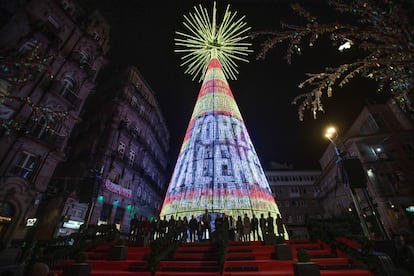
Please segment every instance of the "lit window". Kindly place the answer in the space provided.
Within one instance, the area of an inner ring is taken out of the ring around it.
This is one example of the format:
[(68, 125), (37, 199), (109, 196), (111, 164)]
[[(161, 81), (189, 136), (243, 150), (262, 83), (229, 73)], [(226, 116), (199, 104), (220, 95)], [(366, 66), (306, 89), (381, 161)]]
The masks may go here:
[(25, 152), (20, 152), (17, 158), (14, 166), (10, 172), (11, 174), (16, 175), (22, 177), (26, 179), (30, 179), (33, 174), (34, 169), (35, 169), (38, 162), (38, 157), (29, 153)]
[(136, 154), (135, 151), (131, 150), (129, 151), (128, 162), (128, 163), (131, 168), (134, 164)]
[(118, 149), (118, 153), (121, 158), (123, 158), (123, 157), (125, 153), (126, 146), (123, 142), (119, 142)]

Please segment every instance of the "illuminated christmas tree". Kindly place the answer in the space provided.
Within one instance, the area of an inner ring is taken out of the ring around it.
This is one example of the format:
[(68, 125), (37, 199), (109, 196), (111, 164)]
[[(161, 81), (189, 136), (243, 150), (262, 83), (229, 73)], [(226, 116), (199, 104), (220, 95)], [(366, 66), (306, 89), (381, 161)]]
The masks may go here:
[(228, 6), (221, 24), (216, 26), (216, 9), (214, 3), (212, 22), (210, 20), (206, 10), (201, 7), (195, 9), (195, 13), (185, 17), (184, 25), (190, 31), (190, 35), (177, 32), (180, 37), (176, 39), (176, 45), (181, 48), (175, 51), (187, 53), (183, 58), (183, 65), (188, 66), (186, 72), (201, 77), (202, 83), (192, 116), (187, 129), (161, 212), (161, 216), (175, 216), (188, 217), (201, 215), (206, 208), (211, 212), (224, 213), (236, 217), (247, 213), (251, 218), (253, 213), (258, 217), (262, 214), (267, 217), (269, 211), (275, 219), (279, 211), (237, 105), (227, 81), (226, 76), (234, 79), (237, 72), (234, 60), (248, 61), (244, 58), (251, 51), (247, 47), (251, 44), (243, 42), (246, 38), (245, 34), (249, 29), (243, 21), (243, 17), (234, 21), (236, 13), (230, 12)]

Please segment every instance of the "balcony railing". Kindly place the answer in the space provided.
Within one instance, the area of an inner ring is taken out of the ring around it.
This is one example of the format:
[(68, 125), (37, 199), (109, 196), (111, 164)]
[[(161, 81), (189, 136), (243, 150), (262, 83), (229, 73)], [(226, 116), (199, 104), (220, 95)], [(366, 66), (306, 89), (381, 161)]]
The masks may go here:
[(76, 108), (78, 108), (80, 105), (82, 100), (76, 95), (72, 89), (66, 88), (65, 87), (63, 82), (59, 80), (55, 80), (52, 85), (51, 90), (55, 93), (66, 99), (68, 101)]
[(58, 135), (58, 133), (42, 124), (37, 121), (32, 121), (26, 126), (27, 132), (26, 130), (26, 135), (33, 138), (37, 139), (47, 144), (55, 146), (58, 146), (63, 144), (64, 138), (63, 136)]
[(87, 58), (79, 52), (74, 52), (71, 56), (72, 60), (78, 64), (81, 69), (82, 69), (90, 76), (95, 75), (93, 74), (97, 72), (94, 70), (93, 69), (91, 63), (90, 65), (90, 60), (91, 59)]

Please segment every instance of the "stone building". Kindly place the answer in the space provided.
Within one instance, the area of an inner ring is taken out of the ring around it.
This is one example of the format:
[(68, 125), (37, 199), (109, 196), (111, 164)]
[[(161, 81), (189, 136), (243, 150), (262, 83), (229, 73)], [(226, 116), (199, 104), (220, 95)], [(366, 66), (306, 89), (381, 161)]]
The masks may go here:
[[(317, 184), (321, 192), (321, 201), (325, 210), (325, 217), (332, 217), (347, 213), (357, 216), (361, 219), (361, 224), (366, 226), (369, 237), (381, 236), (385, 238), (390, 237), (392, 233), (405, 232), (413, 233), (414, 221), (413, 211), (414, 207), (414, 190), (413, 186), (414, 178), (414, 132), (413, 123), (391, 99), (385, 104), (378, 104), (365, 106), (350, 128), (335, 137), (333, 141), (339, 151), (343, 153), (344, 158), (358, 158), (361, 162), (366, 181), (366, 188), (354, 187), (354, 183), (345, 184), (337, 165), (337, 157), (334, 144), (330, 144), (320, 160), (322, 172)], [(357, 170), (350, 169), (348, 174), (356, 176)], [(355, 194), (354, 200), (350, 192), (350, 187), (354, 188)]]
[(0, 147), (0, 240), (7, 243), (11, 240), (25, 238), (28, 232), (41, 222), (37, 216), (38, 205), (46, 195), (48, 184), (57, 165), (66, 158), (66, 148), (69, 136), (77, 122), (85, 101), (95, 87), (95, 78), (100, 70), (106, 63), (105, 56), (108, 50), (109, 28), (102, 16), (97, 12), (88, 16), (83, 9), (70, 0), (55, 1), (51, 0), (34, 0), (29, 1), (4, 1), (0, 4), (2, 23), (0, 30), (1, 71), (0, 76), (0, 118), (1, 122)]
[(321, 172), (317, 170), (296, 170), (289, 166), (272, 163), (274, 164), (269, 169), (265, 170), (265, 174), (268, 181), (274, 197), (277, 201), (280, 210), (281, 216), (286, 226), (290, 239), (304, 238), (308, 237), (307, 223), (309, 219), (316, 218), (321, 218), (323, 215), (323, 210), (318, 200), (319, 193), (318, 188), (315, 183)]
[(107, 81), (103, 81), (100, 87), (87, 106), (84, 120), (73, 140), (70, 160), (62, 167), (61, 176), (68, 175), (72, 177), (82, 179), (77, 199), (70, 196), (63, 210), (62, 217), (67, 217), (59, 230), (60, 236), (71, 232), (65, 226), (65, 222), (71, 221), (70, 228), (74, 221), (79, 221), (79, 217), (83, 217), (82, 223), (97, 224), (116, 224), (120, 232), (128, 232), (130, 220), (135, 214), (150, 218), (159, 214), (167, 183), (169, 140), (170, 135), (158, 104), (155, 94), (135, 67), (128, 67), (123, 73), (114, 76), (111, 72), (111, 77)]

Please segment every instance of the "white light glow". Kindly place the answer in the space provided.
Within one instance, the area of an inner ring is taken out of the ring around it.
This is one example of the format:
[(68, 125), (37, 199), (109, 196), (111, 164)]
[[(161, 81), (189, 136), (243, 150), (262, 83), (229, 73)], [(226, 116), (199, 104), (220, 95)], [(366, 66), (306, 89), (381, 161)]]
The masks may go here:
[(326, 137), (329, 139), (331, 139), (335, 136), (336, 132), (336, 128), (334, 127), (329, 127), (326, 129), (325, 136)]
[(236, 74), (238, 73), (236, 61), (249, 62), (246, 58), (251, 51), (248, 47), (252, 44), (244, 41), (249, 37), (247, 33), (250, 29), (244, 21), (244, 16), (235, 20), (237, 12), (231, 12), (228, 5), (221, 22), (222, 23), (218, 23), (216, 17), (216, 2), (214, 2), (212, 17), (208, 14), (207, 10), (200, 5), (194, 7), (195, 12), (183, 17), (185, 20), (183, 23), (188, 32), (187, 33), (179, 32), (175, 33), (179, 36), (175, 39), (176, 51), (183, 54), (181, 66), (186, 66), (185, 74), (194, 75), (193, 79), (199, 76), (201, 82), (211, 57), (216, 57), (220, 61), (226, 78), (236, 79)]
[(342, 52), (343, 50), (351, 48), (351, 47), (353, 43), (351, 40), (347, 40), (347, 41), (338, 47), (338, 50)]

